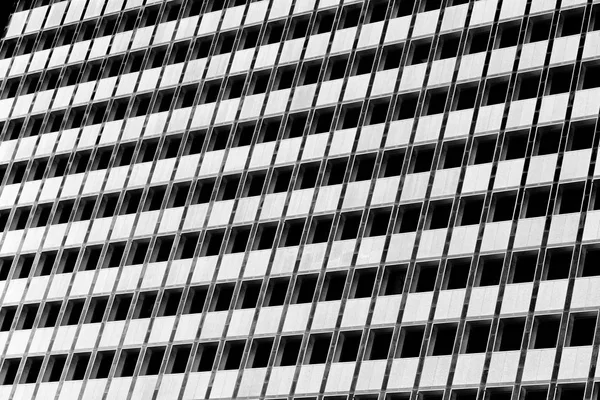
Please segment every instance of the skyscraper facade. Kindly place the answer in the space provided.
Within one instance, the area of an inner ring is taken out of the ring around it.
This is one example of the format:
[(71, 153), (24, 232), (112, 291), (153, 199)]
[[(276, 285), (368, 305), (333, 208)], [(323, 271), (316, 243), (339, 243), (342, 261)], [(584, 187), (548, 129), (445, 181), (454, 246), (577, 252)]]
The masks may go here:
[(17, 0), (7, 14), (0, 54), (0, 399), (123, 400), (167, 399), (470, 400), (562, 400), (597, 399), (600, 292), (600, 204), (598, 159), (600, 94), (600, 2), (588, 0)]

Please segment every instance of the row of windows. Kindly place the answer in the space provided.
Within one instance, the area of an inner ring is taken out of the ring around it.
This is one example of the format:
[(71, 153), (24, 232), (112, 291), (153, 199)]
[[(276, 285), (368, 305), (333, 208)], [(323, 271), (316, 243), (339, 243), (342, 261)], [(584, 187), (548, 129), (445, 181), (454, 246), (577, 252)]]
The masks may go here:
[[(165, 207), (182, 207), (190, 193), (190, 184), (176, 184), (166, 201), (166, 186), (156, 186), (151, 188), (142, 203), (142, 189), (129, 190), (125, 193), (122, 204), (118, 209), (119, 194), (106, 194), (101, 197), (91, 196), (82, 199), (76, 208), (73, 200), (59, 201), (51, 222), (50, 217), (53, 204), (42, 204), (33, 211), (30, 207), (18, 208), (9, 224), (10, 210), (0, 213), (0, 224), (3, 230), (23, 230), (31, 220), (30, 227), (66, 223), (71, 219), (78, 221), (90, 220), (96, 207), (96, 219), (135, 213), (139, 211), (153, 211)], [(531, 218), (549, 215), (550, 185), (526, 189), (522, 209), (517, 211), (521, 218)], [(580, 212), (584, 201), (584, 183), (571, 183), (560, 185), (554, 213), (561, 214)], [(513, 220), (516, 211), (517, 193), (513, 191), (494, 193), (488, 218), (489, 223)], [(484, 196), (462, 196), (459, 205), (456, 226), (480, 224), (484, 207)], [(452, 202), (448, 200), (439, 200), (431, 203), (425, 216), (424, 229), (448, 228), (452, 209)], [(421, 217), (422, 203), (401, 205), (399, 215), (392, 228), (392, 233), (416, 232)], [(380, 208), (371, 210), (364, 233), (364, 237), (385, 235), (392, 217), (390, 208)], [(335, 233), (334, 240), (347, 240), (358, 237), (361, 218), (361, 212), (344, 212)], [(328, 241), (333, 225), (333, 215), (316, 217), (307, 238), (307, 243), (322, 243)], [(296, 219), (285, 222), (280, 246), (296, 246), (300, 244), (306, 223), (304, 219)], [(251, 226), (234, 227), (224, 252), (231, 253), (246, 251), (250, 238)], [(271, 249), (274, 244), (278, 224), (262, 223), (253, 242), (253, 250)], [(211, 231), (200, 255), (209, 256), (220, 254), (225, 232), (220, 230)], [(201, 204), (209, 201), (215, 189), (213, 180), (201, 181), (192, 194), (191, 204)], [(224, 179), (217, 193), (217, 200), (234, 199), (240, 183), (239, 176)], [(250, 176), (243, 196), (259, 195), (265, 181), (265, 175)], [(270, 186), (274, 192), (287, 190), (292, 172), (283, 170), (276, 173), (276, 177)], [(173, 239), (163, 238), (159, 250), (152, 261), (167, 261), (171, 250)], [(307, 165), (299, 184), (301, 188), (309, 179), (313, 187), (318, 166)], [(26, 256), (15, 277), (28, 277), (31, 270), (34, 256)], [(197, 239), (197, 234), (189, 245), (184, 244), (176, 258), (192, 258)], [(589, 209), (594, 210), (600, 209), (600, 197), (595, 184)], [(38, 274), (46, 275), (50, 273), (54, 262), (53, 258), (41, 265)], [(72, 261), (60, 268), (58, 272), (72, 272), (77, 253), (71, 256)], [(127, 262), (135, 264), (143, 263), (147, 248)], [(0, 277), (6, 280), (12, 261), (5, 261), (5, 266), (0, 272)], [(87, 250), (98, 254), (90, 259), (97, 260), (102, 247)], [(110, 244), (122, 254), (125, 244)], [(119, 264), (120, 256), (111, 262), (115, 268)], [(330, 170), (327, 180), (335, 179)], [(83, 269), (96, 269), (95, 264)]]
[[(406, 288), (408, 265), (390, 265), (385, 267), (380, 287), (376, 286), (377, 268), (359, 268), (350, 277), (347, 271), (328, 272), (325, 276), (322, 288), (316, 300), (319, 274), (303, 274), (296, 280), (290, 298), (290, 304), (302, 304), (316, 301), (332, 301), (341, 300), (348, 281), (348, 298), (370, 298), (375, 290), (378, 296), (398, 295), (407, 290), (412, 293), (429, 292), (435, 290), (437, 278), (441, 280), (440, 287), (443, 291), (467, 288), (471, 264), (471, 258), (449, 260), (440, 279), (439, 262), (427, 262), (417, 264), (413, 277)], [(157, 305), (157, 316), (171, 316), (180, 313), (201, 313), (207, 300), (208, 286), (195, 286), (184, 300), (182, 289), (167, 289), (161, 300), (157, 303), (158, 291), (143, 291), (132, 310), (133, 295), (129, 294), (117, 295), (109, 310), (108, 296), (94, 297), (82, 323), (102, 322), (104, 315), (110, 321), (125, 320), (128, 315), (132, 318), (149, 318)], [(542, 263), (538, 265), (538, 251), (526, 251), (513, 253), (507, 272), (507, 284), (533, 282), (537, 267), (541, 269), (540, 276), (542, 280), (566, 279), (569, 275), (573, 256), (573, 247), (549, 248)], [(207, 311), (225, 311), (231, 309), (257, 308), (261, 293), (262, 282), (258, 279), (242, 282), (239, 295), (235, 296), (235, 283), (217, 284), (208, 305)], [(24, 306), (19, 316), (16, 316), (17, 306), (3, 307), (0, 316), (0, 331), (10, 330), (13, 325), (15, 329), (32, 329), (40, 304), (29, 304)], [(499, 285), (504, 266), (504, 256), (483, 256), (474, 274), (473, 286), (478, 287)], [(279, 306), (284, 304), (291, 282), (289, 277), (270, 278), (264, 289), (263, 307)], [(584, 277), (599, 276), (600, 251), (597, 246), (585, 246), (582, 252), (577, 274)], [(72, 325), (80, 322), (84, 307), (85, 299), (68, 300), (65, 314), (60, 321), (60, 325)], [(62, 300), (46, 303), (40, 322), (40, 327), (54, 327), (58, 321)], [(124, 253), (124, 244), (110, 244), (107, 256), (101, 261), (104, 267), (117, 267)], [(89, 247), (85, 252), (80, 268), (86, 270), (97, 268), (101, 257), (101, 247)], [(75, 265), (79, 251), (69, 248), (62, 255), (57, 272), (71, 272)], [(41, 274), (47, 274), (56, 260), (56, 253), (48, 252), (41, 255), (37, 268)], [(128, 257), (135, 263), (142, 263), (148, 250), (147, 243), (134, 243), (132, 254)], [(15, 266), (16, 274), (31, 270), (34, 257), (30, 255), (20, 256)], [(182, 251), (193, 253), (195, 241), (186, 236)], [(153, 257), (165, 257), (164, 243), (171, 244), (163, 239)], [(12, 258), (1, 259), (3, 272), (11, 269)]]
[[(336, 346), (332, 348), (332, 333), (310, 334), (304, 355), (301, 351), (302, 336), (284, 336), (279, 343), (274, 360), (274, 366), (289, 366), (297, 364), (301, 355), (303, 364), (321, 364), (327, 362), (329, 351), (333, 351), (333, 362), (357, 362), (362, 335), (360, 331), (341, 331)], [(183, 373), (191, 360), (192, 372), (210, 371), (214, 369), (233, 370), (241, 368), (246, 340), (225, 341), (221, 358), (216, 358), (219, 342), (205, 342), (200, 345), (196, 353), (192, 354), (190, 345), (174, 345), (166, 365), (166, 373)], [(133, 376), (137, 367), (140, 375), (154, 375), (159, 373), (166, 351), (165, 347), (148, 347), (142, 360), (139, 349), (121, 350), (118, 363), (114, 363), (117, 353), (113, 351), (101, 351), (96, 356), (90, 379), (108, 378), (112, 366), (116, 364), (115, 377)], [(66, 380), (82, 380), (90, 365), (91, 353), (74, 353), (70, 368), (65, 368), (66, 355), (50, 356), (46, 371), (40, 375), (43, 357), (30, 357), (25, 360), (26, 365), (20, 383), (34, 383), (41, 377), (43, 381), (58, 381), (66, 371)], [(530, 349), (555, 348), (558, 340), (561, 316), (557, 314), (535, 317), (530, 339)], [(570, 317), (566, 342), (567, 346), (588, 346), (592, 344), (597, 321), (596, 313), (573, 313)], [(501, 318), (494, 346), (494, 351), (512, 351), (520, 349), (525, 330), (525, 318)], [(465, 331), (458, 344), (462, 353), (470, 354), (486, 352), (491, 328), (491, 321), (473, 321), (466, 324)], [(434, 324), (426, 353), (432, 356), (452, 355), (459, 325), (455, 323)], [(392, 356), (398, 358), (419, 357), (425, 334), (425, 325), (401, 328), (398, 346)], [(368, 335), (364, 360), (376, 360), (387, 359), (391, 349), (392, 329), (371, 329)], [(263, 368), (268, 366), (274, 343), (274, 338), (261, 338), (252, 340), (246, 368)], [(3, 365), (1, 376), (3, 385), (13, 384), (21, 359), (6, 359)]]
[[(52, 112), (44, 130), (42, 129), (43, 115), (31, 117), (25, 126), (25, 119), (14, 119), (9, 121), (3, 140), (13, 140), (18, 138), (21, 134), (25, 137), (58, 131), (63, 125), (68, 129), (110, 121), (124, 119), (129, 108), (132, 117), (167, 111), (171, 108), (184, 108), (193, 106), (198, 96), (200, 104), (216, 102), (219, 97), (226, 99), (241, 96), (243, 90), (245, 78), (231, 78), (225, 86), (220, 80), (206, 83), (198, 94), (199, 86), (191, 85), (183, 88), (177, 99), (172, 90), (160, 91), (154, 104), (151, 104), (151, 95), (138, 95), (133, 100), (126, 98), (117, 99), (110, 109), (107, 102), (93, 104), (86, 119), (87, 105), (73, 109), (67, 114), (63, 111)], [(344, 106), (337, 123), (334, 119), (333, 109), (322, 109), (317, 111), (317, 118), (310, 126), (309, 133), (328, 132), (331, 128), (344, 129), (358, 127), (360, 105), (350, 104)], [(573, 75), (573, 66), (564, 66), (551, 69), (546, 87), (546, 95), (569, 92)], [(509, 95), (508, 77), (487, 79), (483, 95), (482, 106), (504, 103)], [(536, 97), (539, 90), (541, 71), (517, 74), (514, 99), (521, 100)], [(421, 115), (432, 115), (444, 112), (450, 95), (448, 88), (427, 89)], [(455, 94), (451, 96), (450, 111), (474, 108), (477, 92), (477, 83), (468, 83), (457, 86)], [(392, 112), (392, 120), (401, 120), (415, 117), (418, 106), (419, 92), (400, 95), (398, 105)], [(389, 111), (390, 99), (380, 99), (370, 103), (365, 124), (376, 124), (385, 122)], [(600, 65), (590, 63), (584, 65), (577, 89), (588, 89), (600, 87)], [(303, 136), (307, 123), (306, 113), (299, 113), (292, 116), (283, 138)], [(265, 125), (265, 131), (261, 138), (261, 142), (276, 140), (281, 123), (281, 118), (271, 118)], [(292, 84), (294, 68), (281, 67), (278, 71), (275, 83), (278, 89), (287, 88)], [(250, 92), (262, 92), (266, 91), (270, 73), (254, 73)], [(248, 144), (254, 124), (248, 123), (241, 126), (239, 134), (245, 133), (246, 139), (239, 137), (242, 143)], [(226, 127), (219, 128), (220, 132), (230, 132)], [(224, 146), (226, 142), (226, 136), (220, 139)], [(307, 72), (306, 76), (316, 76)]]
[[(242, 124), (233, 132), (231, 126), (217, 127), (208, 139), (205, 131), (193, 131), (183, 145), (181, 135), (169, 135), (159, 152), (159, 139), (144, 140), (135, 156), (135, 143), (124, 143), (117, 147), (112, 146), (100, 147), (93, 157), (90, 150), (76, 152), (69, 169), (70, 155), (57, 155), (49, 166), (49, 158), (41, 158), (34, 161), (29, 174), (25, 173), (29, 161), (15, 162), (9, 170), (7, 165), (0, 165), (0, 183), (7, 176), (6, 185), (41, 179), (48, 169), (48, 177), (54, 177), (85, 172), (88, 167), (93, 171), (108, 168), (112, 159), (115, 167), (162, 159), (175, 158), (181, 150), (183, 156), (201, 153), (205, 145), (208, 151), (214, 151), (251, 144), (256, 128), (255, 124)], [(334, 109), (320, 109), (310, 125), (305, 112), (291, 115), (283, 130), (283, 139), (302, 136), (307, 129), (309, 133), (327, 132), (333, 124)], [(536, 156), (558, 153), (561, 137), (561, 124), (537, 128), (532, 155)], [(595, 131), (594, 121), (589, 120), (571, 124), (567, 138), (566, 151), (572, 151), (592, 148)], [(529, 130), (509, 132), (501, 146), (500, 160), (522, 159), (526, 154)], [(468, 164), (474, 165), (492, 162), (497, 146), (497, 135), (476, 137), (469, 153)], [(406, 173), (417, 173), (429, 171), (434, 167), (435, 147), (428, 145), (414, 146), (410, 165)], [(443, 144), (439, 169), (461, 167), (466, 145), (464, 140), (448, 141)], [(380, 177), (396, 176), (400, 174), (405, 155), (404, 149), (385, 152)], [(375, 166), (374, 154), (359, 157), (351, 175), (351, 181), (371, 179)], [(282, 119), (274, 118), (264, 122), (258, 135), (258, 143), (275, 141), (282, 129)], [(385, 120), (389, 105), (385, 100), (373, 103), (367, 116), (369, 123), (379, 123)], [(346, 165), (342, 159), (331, 162), (329, 178), (324, 181), (325, 185), (342, 183)], [(311, 173), (296, 189), (313, 187), (317, 177), (318, 165), (306, 164)], [(342, 128), (351, 118), (354, 122), (358, 114), (356, 109), (348, 108), (342, 112)], [(287, 190), (288, 186), (280, 179), (275, 192)], [(262, 186), (255, 183), (253, 193), (260, 194)], [(235, 196), (236, 190), (232, 187), (230, 192)]]
[[(111, 57), (107, 68), (100, 72), (100, 62), (90, 64), (82, 78), (83, 83), (103, 77), (116, 76), (123, 66), (121, 73), (136, 72), (144, 68), (153, 68), (162, 66), (165, 61), (169, 64), (183, 62), (193, 41), (189, 40), (176, 43), (172, 55), (165, 60), (167, 45), (151, 48), (149, 60), (144, 67), (143, 60), (145, 51), (139, 51), (133, 54), (125, 65), (123, 56)], [(233, 51), (236, 32), (227, 32), (217, 36), (201, 38), (195, 42), (192, 52), (192, 59), (208, 57), (213, 40), (216, 40), (216, 54), (224, 54)], [(491, 33), (491, 27), (473, 29), (469, 32), (465, 54), (470, 54), (486, 51)], [(520, 27), (518, 21), (501, 24), (496, 38), (494, 48), (510, 47), (517, 44)], [(433, 60), (450, 58), (458, 55), (460, 35), (455, 33), (441, 36)], [(528, 30), (526, 42), (534, 42), (548, 39), (550, 31), (550, 16), (533, 17)], [(560, 26), (559, 34), (563, 36), (578, 34), (583, 19), (583, 9), (563, 13), (563, 22)], [(432, 44), (432, 38), (416, 41), (412, 44), (406, 65), (412, 65), (427, 61)], [(241, 37), (239, 48), (246, 49), (258, 46), (260, 27), (251, 27), (244, 30)], [(283, 39), (283, 22), (275, 22), (266, 30), (265, 44), (278, 43)], [(289, 39), (305, 37), (309, 20), (308, 16), (297, 17), (293, 22)], [(60, 82), (61, 86), (76, 84), (81, 66), (71, 66), (68, 71), (65, 78)], [(379, 69), (387, 69), (399, 66), (400, 52), (395, 51), (388, 59), (384, 58)], [(22, 94), (35, 92), (40, 77), (39, 74), (33, 74), (26, 81)], [(9, 82), (3, 98), (16, 96), (20, 78), (16, 78)], [(59, 70), (53, 70), (45, 81), (46, 89), (54, 89), (58, 84)], [(367, 73), (372, 70), (368, 67), (364, 61), (355, 67), (356, 73)], [(592, 30), (600, 29), (600, 18), (593, 17)], [(377, 7), (383, 7), (381, 17), (385, 16), (386, 3), (375, 3)], [(329, 25), (333, 22), (333, 10), (331, 12)], [(53, 41), (49, 41), (44, 48), (50, 48)], [(595, 10), (594, 16), (600, 9), (599, 5)], [(318, 20), (322, 23), (325, 19), (321, 16)], [(348, 6), (360, 10), (358, 6)], [(340, 71), (339, 65), (335, 70)], [(74, 36), (72, 32), (68, 37)]]
[[(22, 94), (32, 93), (38, 90), (49, 90), (57, 87), (76, 84), (80, 75), (82, 83), (105, 77), (116, 76), (120, 73), (138, 72), (143, 68), (144, 51), (137, 51), (126, 60), (121, 56), (109, 57), (108, 66), (101, 71), (101, 61), (89, 64), (85, 71), (81, 71), (81, 65), (70, 66), (59, 83), (60, 69), (50, 70), (45, 78), (41, 88), (37, 89), (40, 79), (39, 73), (28, 76), (21, 91)], [(183, 62), (192, 44), (190, 40), (177, 43), (171, 55), (166, 59), (167, 46), (152, 48), (145, 68), (160, 67), (165, 61), (169, 64)], [(454, 57), (458, 54), (460, 36), (455, 33), (441, 36), (434, 60)], [(486, 51), (491, 29), (478, 29), (470, 31), (467, 54)], [(431, 39), (413, 42), (406, 65), (416, 64), (427, 61), (432, 43)], [(384, 56), (377, 70), (384, 70), (399, 67), (402, 45), (388, 46), (384, 51)], [(358, 75), (371, 72), (374, 59), (374, 51), (359, 52), (351, 73)], [(348, 61), (348, 56), (334, 57), (324, 79), (337, 79), (343, 77)], [(231, 53), (236, 33), (221, 34), (218, 41), (216, 54)], [(192, 50), (192, 59), (208, 57), (212, 39), (205, 38), (197, 41)], [(306, 64), (300, 84), (310, 84), (317, 80), (320, 62)], [(243, 34), (241, 48), (249, 48), (257, 46), (259, 27), (254, 31)], [(16, 97), (21, 78), (15, 78), (8, 81), (7, 86), (3, 93), (3, 98)], [(244, 78), (237, 76), (231, 84), (229, 98), (239, 97)], [(287, 74), (275, 85), (275, 89), (290, 87), (294, 68), (286, 66)], [(250, 94), (260, 93), (263, 86), (266, 90), (266, 81), (261, 83), (259, 78), (254, 79), (259, 81)], [(559, 79), (555, 85), (559, 85), (563, 79)], [(501, 32), (513, 32), (510, 30), (501, 30)], [(267, 74), (262, 80), (269, 79)], [(517, 35), (519, 26), (515, 26)], [(560, 90), (559, 86), (552, 90)], [(239, 88), (235, 89), (236, 81)], [(510, 44), (516, 41), (516, 37)]]
[[(44, 80), (40, 86), (41, 73), (28, 75), (19, 93), (18, 89), (22, 78), (10, 78), (2, 95), (3, 99), (15, 97), (17, 93), (30, 94), (40, 90), (50, 90), (59, 87), (75, 85), (80, 79), (80, 83), (94, 81), (101, 78), (115, 77), (120, 74), (139, 72), (143, 67), (145, 51), (139, 51), (131, 54), (128, 58), (117, 56), (108, 58), (106, 67), (102, 69), (102, 61), (90, 62), (83, 72), (80, 65), (68, 66), (61, 81), (59, 80), (61, 68), (46, 71)], [(167, 47), (158, 47), (151, 49), (146, 66), (150, 68), (160, 67), (166, 59), (168, 64), (183, 62), (190, 46), (189, 42), (181, 42), (176, 44), (171, 56), (167, 58)], [(375, 51), (370, 50), (357, 53), (357, 59), (350, 71), (351, 75), (358, 75), (370, 73), (374, 62)], [(349, 61), (349, 54), (333, 58), (326, 72), (324, 79), (329, 80), (343, 78)], [(384, 48), (384, 54), (380, 69), (384, 70), (399, 67), (402, 50), (402, 46), (393, 45)], [(291, 87), (296, 66), (291, 65), (279, 68), (275, 82), (274, 89), (280, 90)], [(260, 94), (266, 91), (271, 71), (271, 69), (257, 72), (252, 77), (249, 94)], [(308, 85), (316, 82), (322, 65), (322, 61), (315, 61), (306, 64), (303, 69), (300, 84)], [(224, 99), (237, 98), (241, 96), (243, 85), (246, 79), (246, 74), (230, 77)], [(210, 46), (210, 42), (199, 41), (192, 50), (192, 59), (207, 57)], [(221, 86), (220, 80), (214, 80), (209, 83), (217, 89)], [(215, 101), (217, 92), (212, 96), (207, 96), (206, 103)]]
[[(7, 41), (2, 52), (3, 58), (9, 58), (16, 55), (27, 54), (37, 50), (43, 50), (51, 48), (57, 35), (61, 35), (55, 45), (64, 45), (79, 41), (91, 40), (95, 37), (111, 35), (121, 32), (133, 30), (138, 16), (138, 10), (133, 10), (125, 13), (118, 24), (118, 17), (114, 15), (103, 17), (98, 34), (93, 36), (98, 20), (91, 20), (83, 23), (76, 36), (78, 25), (66, 25), (59, 34), (59, 29), (43, 32), (40, 39), (36, 43), (37, 33), (23, 38), (20, 47), (16, 49), (17, 39)], [(291, 28), (287, 38), (283, 37), (284, 32), (285, 20), (274, 21), (267, 24), (266, 34), (263, 42), (257, 42), (261, 27), (257, 26), (245, 29), (243, 42), (241, 48), (255, 47), (259, 45), (276, 43), (288, 39), (304, 38), (308, 33), (310, 15), (302, 15), (293, 18)], [(138, 29), (160, 23), (177, 20), (182, 5), (171, 1), (160, 19), (159, 16), (160, 5), (145, 7)], [(316, 24), (311, 34), (318, 34), (331, 31), (334, 27), (336, 8), (318, 12)], [(361, 11), (361, 4), (343, 7), (340, 21), (337, 29), (343, 29), (358, 25)], [(371, 5), (366, 21), (370, 23), (384, 20), (388, 4), (384, 1), (376, 1)], [(201, 14), (202, 0), (189, 2), (187, 9), (183, 14), (183, 18)], [(218, 41), (221, 47), (229, 48), (229, 52), (234, 41), (235, 32), (219, 33)], [(412, 2), (403, 0), (403, 7), (408, 13), (412, 12)], [(246, 0), (234, 0), (234, 6), (245, 4)]]

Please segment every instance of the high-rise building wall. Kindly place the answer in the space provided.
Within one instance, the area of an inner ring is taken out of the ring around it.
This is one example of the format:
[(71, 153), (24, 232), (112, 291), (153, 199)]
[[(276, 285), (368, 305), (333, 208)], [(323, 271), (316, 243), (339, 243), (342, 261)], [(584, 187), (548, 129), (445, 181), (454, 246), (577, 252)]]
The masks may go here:
[(18, 0), (10, 16), (0, 48), (0, 399), (263, 399), (560, 400), (597, 399), (599, 336), (597, 324), (600, 301), (600, 207), (598, 158), (600, 94), (600, 3), (590, 0), (62, 0)]

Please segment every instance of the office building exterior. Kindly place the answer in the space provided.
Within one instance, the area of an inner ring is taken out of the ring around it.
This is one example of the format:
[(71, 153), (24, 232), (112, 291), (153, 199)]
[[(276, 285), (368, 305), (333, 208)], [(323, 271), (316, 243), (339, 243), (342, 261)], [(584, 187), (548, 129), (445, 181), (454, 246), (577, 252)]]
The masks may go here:
[(597, 326), (600, 301), (600, 207), (598, 158), (600, 93), (600, 3), (590, 0), (18, 0), (8, 12), (0, 48), (0, 399), (310, 399), (533, 400), (597, 399), (599, 336)]

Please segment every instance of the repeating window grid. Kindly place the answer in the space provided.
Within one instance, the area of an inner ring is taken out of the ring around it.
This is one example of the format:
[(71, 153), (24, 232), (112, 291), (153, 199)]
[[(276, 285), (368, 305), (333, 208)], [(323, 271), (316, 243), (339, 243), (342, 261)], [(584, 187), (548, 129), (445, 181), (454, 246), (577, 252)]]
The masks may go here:
[[(289, 187), (294, 187), (296, 183), (297, 175), (299, 169), (297, 163), (293, 170), (288, 188), (285, 205), (275, 233), (268, 265), (266, 273), (262, 280), (261, 285), (265, 290), (261, 290), (257, 302), (256, 310), (242, 357), (240, 364), (242, 366), (247, 364), (251, 343), (253, 343), (254, 332), (258, 319), (260, 309), (260, 305), (264, 299), (268, 282), (269, 271), (273, 261), (275, 252), (274, 249), (278, 246), (284, 226), (282, 222), (285, 217), (290, 195)], [(248, 251), (253, 248), (258, 239), (256, 234), (259, 228), (258, 218), (264, 206), (264, 201), (266, 197), (266, 190), (273, 184), (274, 172), (273, 166), (275, 161), (276, 152), (275, 151), (263, 185), (260, 205), (257, 208), (257, 214), (251, 228), (245, 256), (241, 267), (237, 286), (234, 292), (233, 305), (237, 302), (237, 296), (241, 287), (240, 285), (248, 259)], [(298, 66), (295, 71), (291, 86), (292, 90), (289, 97), (286, 113), (285, 113), (279, 130), (277, 144), (282, 139), (289, 120), (289, 108), (294, 90), (299, 81), (303, 62), (303, 56), (306, 49), (307, 40), (305, 38), (305, 42)], [(240, 369), (236, 382), (233, 394), (237, 396), (241, 382), (242, 374)], [(316, 12), (312, 12), (307, 31), (311, 31), (316, 19)], [(277, 344), (274, 342), (269, 359), (273, 360), (277, 350)], [(291, 24), (291, 19), (290, 24), (286, 23), (283, 32), (283, 37), (287, 37)], [(305, 139), (309, 124), (307, 121), (303, 134), (303, 139)], [(320, 78), (324, 74), (324, 70), (322, 66), (319, 74)], [(248, 175), (244, 173), (246, 180)], [(244, 187), (240, 182), (240, 188)], [(269, 85), (274, 83), (272, 80)], [(269, 361), (267, 365), (271, 365)]]
[[(508, 276), (505, 276), (507, 272), (507, 266), (512, 254), (512, 245), (513, 244), (509, 243), (509, 251), (508, 251), (504, 262), (503, 271), (503, 276), (501, 279), (501, 292), (504, 288), (503, 283), (505, 286), (505, 280)], [(496, 309), (495, 315), (494, 324), (497, 324), (497, 317), (499, 309), (501, 296), (500, 292), (498, 299), (498, 303)], [(517, 217), (516, 219), (513, 215), (513, 229), (511, 236), (511, 238), (514, 238), (514, 229), (516, 229), (516, 225), (514, 221), (517, 220), (520, 213), (516, 212), (518, 213), (514, 213)], [(492, 342), (494, 338), (492, 335), (490, 338), (490, 343), (488, 346), (488, 350), (490, 348), (490, 344), (494, 343)], [(528, 143), (528, 148), (532, 148), (531, 140), (529, 144)], [(524, 168), (524, 175), (526, 174), (526, 170)], [(541, 268), (537, 268), (537, 271), (540, 271)], [(494, 327), (492, 327), (492, 332), (494, 332)], [(522, 372), (522, 367), (518, 370)], [(486, 365), (487, 364), (488, 360), (487, 358), (486, 361)], [(548, 65), (548, 62), (546, 62), (545, 65)], [(515, 239), (511, 239), (511, 243), (513, 240)], [(532, 303), (532, 308), (533, 306), (533, 301)], [(556, 21), (553, 23), (556, 24)], [(522, 358), (522, 362), (524, 361)], [(535, 273), (538, 274), (538, 272)], [(484, 384), (483, 381), (482, 384)], [(528, 159), (527, 157), (526, 160)], [(539, 260), (538, 263), (540, 262)], [(489, 350), (488, 353), (489, 355)]]
[[(568, 129), (572, 112), (572, 102), (567, 108), (567, 114), (562, 127), (556, 171), (554, 177), (549, 200), (549, 210), (554, 210), (554, 206), (558, 200), (559, 190), (559, 180), (562, 163), (566, 149)], [(581, 245), (577, 245), (570, 262), (569, 283), (565, 305), (565, 310), (569, 308), (574, 285), (574, 279), (576, 275), (576, 268), (574, 267), (578, 261), (576, 256)], [(564, 338), (567, 328), (568, 312), (563, 310), (557, 344), (557, 354), (555, 362), (559, 364), (562, 354)], [(576, 62), (575, 70), (581, 70), (583, 47), (587, 29), (584, 29), (580, 36), (580, 42)], [(548, 232), (552, 218), (547, 217), (544, 234), (542, 241), (541, 251), (547, 249), (548, 243)], [(583, 21), (584, 21), (583, 27), (588, 27), (590, 23), (592, 3), (588, 2), (585, 8)], [(554, 367), (552, 375), (552, 380), (550, 384), (550, 396), (556, 391), (556, 380), (558, 377), (558, 368)], [(583, 236), (583, 225), (585, 221), (585, 213), (581, 213), (578, 231), (579, 244)], [(572, 76), (570, 88), (572, 92), (579, 86), (580, 74)], [(585, 183), (589, 194), (591, 187), (591, 182), (589, 182), (591, 168), (588, 172), (588, 182)], [(539, 285), (539, 281), (535, 280), (533, 293), (536, 293), (536, 285)], [(584, 199), (583, 210), (588, 209)], [(587, 388), (588, 392), (592, 389)]]
[[(139, 284), (141, 284), (141, 280), (138, 284), (138, 288), (134, 294), (134, 299), (133, 304), (137, 303), (137, 298), (139, 295)], [(144, 270), (147, 266), (149, 259), (151, 251), (148, 251), (145, 258), (144, 263)], [(132, 307), (131, 306), (128, 317), (126, 321), (129, 321), (132, 315), (131, 313), (133, 312), (134, 308)], [(129, 240), (127, 246), (130, 248), (126, 249), (126, 253), (130, 252), (131, 246), (131, 240)], [(115, 365), (113, 365), (113, 367), (112, 371), (109, 376), (113, 376), (115, 371), (114, 372)], [(155, 241), (155, 237), (154, 235), (151, 239), (152, 242), (156, 242)], [(149, 250), (153, 248), (153, 243), (149, 246)], [(119, 357), (115, 357), (115, 360), (119, 359)], [(150, 174), (149, 177), (151, 176)], [(158, 224), (157, 227), (158, 229)], [(165, 278), (166, 280), (166, 275)], [(99, 337), (100, 339), (100, 334)]]
[[(78, 266), (81, 262), (84, 252), (83, 251), (79, 253), (78, 260), (76, 262), (76, 268), (77, 270)], [(49, 289), (49, 286), (48, 287)], [(55, 333), (56, 335), (56, 332)]]
[[(224, 343), (222, 343), (219, 348), (218, 353), (218, 354), (223, 351), (222, 350)], [(232, 301), (235, 301), (237, 290), (237, 288), (234, 292), (234, 300)], [(225, 246), (225, 240), (223, 240), (223, 242), (221, 246), (223, 250), (223, 246)], [(255, 131), (255, 134), (259, 129), (260, 124), (258, 125)], [(263, 188), (263, 192), (267, 186), (268, 185), (264, 185)], [(269, 84), (270, 85), (274, 84), (273, 83), (273, 81), (271, 80)], [(266, 104), (266, 99), (265, 102), (263, 104), (263, 111), (264, 109), (264, 104)], [(238, 188), (238, 193), (239, 193), (241, 185)], [(242, 265), (242, 270), (241, 274), (243, 274), (243, 267)], [(284, 32), (286, 32), (286, 28), (284, 28)], [(272, 76), (272, 78), (273, 80), (274, 76)], [(266, 91), (269, 92), (269, 90)], [(259, 209), (260, 211), (260, 206)], [(239, 281), (238, 284), (239, 286)], [(238, 197), (237, 195), (236, 197)], [(222, 253), (221, 251), (220, 253)], [(211, 379), (213, 379), (212, 377)], [(267, 181), (268, 183), (268, 180)], [(214, 374), (213, 375), (214, 377)]]
[[(213, 197), (215, 194), (216, 193), (213, 193)], [(206, 145), (206, 144), (205, 143), (205, 145)]]
[[(24, 364), (22, 364), (17, 373), (17, 378), (20, 377), (21, 372), (22, 374), (22, 369), (24, 366)], [(8, 341), (7, 344), (5, 347), (3, 351), (4, 353), (7, 351), (8, 347)], [(5, 296), (7, 287), (6, 287), (3, 294), (3, 298)], [(13, 331), (11, 331), (9, 335), (9, 339), (12, 335)], [(21, 305), (20, 304), (19, 309), (23, 306)], [(24, 291), (24, 293), (25, 295), (26, 291)], [(18, 382), (18, 378), (16, 381)], [(22, 186), (21, 189), (19, 190), (22, 190)], [(14, 258), (17, 259), (17, 257)], [(19, 313), (20, 315), (20, 312)]]

